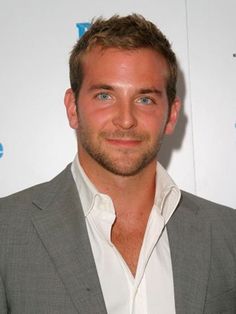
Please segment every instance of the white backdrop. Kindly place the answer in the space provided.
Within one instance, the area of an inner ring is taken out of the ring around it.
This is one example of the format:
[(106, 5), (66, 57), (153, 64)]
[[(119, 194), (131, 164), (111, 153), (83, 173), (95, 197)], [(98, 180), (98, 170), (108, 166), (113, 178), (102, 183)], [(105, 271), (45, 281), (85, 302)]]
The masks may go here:
[(176, 52), (181, 68), (178, 90), (184, 104), (183, 111), (175, 135), (166, 139), (159, 158), (181, 188), (199, 195), (236, 208), (236, 198), (234, 194), (234, 178), (236, 174), (236, 97), (234, 91), (236, 84), (236, 57), (232, 57), (236, 50), (235, 36), (236, 22), (233, 16), (236, 8), (235, 0), (220, 1), (194, 0), (150, 0), (146, 1), (136, 0), (114, 2), (107, 0), (94, 1), (90, 0), (84, 2), (79, 0), (61, 1), (12, 0), (1, 4), (0, 19), (0, 37), (1, 41), (0, 60), (0, 142), (3, 146), (3, 154), (0, 158), (0, 196), (4, 196), (40, 182), (51, 179), (73, 159), (76, 149), (75, 135), (68, 125), (63, 104), (64, 91), (69, 86), (68, 71), (68, 61), (69, 53), (78, 37), (76, 23), (90, 21), (92, 17), (101, 15), (108, 17), (114, 13), (125, 14), (133, 12), (141, 13), (158, 25), (171, 41)]

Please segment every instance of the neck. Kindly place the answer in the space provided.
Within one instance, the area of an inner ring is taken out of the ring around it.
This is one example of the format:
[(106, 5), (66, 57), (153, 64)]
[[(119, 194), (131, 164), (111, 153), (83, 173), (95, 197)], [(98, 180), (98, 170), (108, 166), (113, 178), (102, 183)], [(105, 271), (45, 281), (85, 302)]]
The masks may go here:
[(132, 176), (122, 176), (116, 175), (105, 169), (94, 161), (83, 160), (80, 155), (80, 162), (86, 174), (94, 185), (95, 185), (99, 192), (109, 195), (113, 202), (116, 212), (117, 217), (121, 216), (125, 216), (128, 214), (132, 216), (139, 216), (143, 213), (149, 213), (153, 205), (155, 193), (156, 162), (155, 160), (148, 165), (137, 174)]
[(92, 159), (83, 159), (83, 156), (80, 156), (80, 162), (87, 175), (99, 191), (108, 195), (111, 197), (116, 213), (116, 218), (111, 230), (111, 240), (124, 259), (134, 277), (135, 276), (141, 248), (148, 220), (154, 201), (155, 193), (156, 161), (154, 160), (137, 174), (133, 176), (124, 177), (113, 174), (102, 167)]

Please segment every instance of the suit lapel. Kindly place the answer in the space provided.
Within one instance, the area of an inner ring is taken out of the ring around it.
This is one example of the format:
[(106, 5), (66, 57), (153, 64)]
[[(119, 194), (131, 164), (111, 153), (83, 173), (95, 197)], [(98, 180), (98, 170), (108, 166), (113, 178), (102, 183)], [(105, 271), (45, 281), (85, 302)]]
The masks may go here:
[(97, 313), (101, 314), (106, 313), (105, 305), (94, 261), (84, 218), (78, 194), (69, 167), (44, 188), (45, 192), (41, 190), (40, 194), (34, 202), (36, 206), (32, 216), (32, 220), (35, 227), (56, 268), (58, 273), (68, 292), (75, 306), (80, 313)]
[(176, 314), (180, 314), (203, 313), (204, 304), (206, 293), (209, 270), (210, 262), (210, 251), (211, 245), (210, 240), (211, 230), (209, 225), (201, 216), (195, 203), (187, 197), (188, 198), (183, 197), (178, 208), (167, 225), (172, 261), (174, 283), (176, 310)]

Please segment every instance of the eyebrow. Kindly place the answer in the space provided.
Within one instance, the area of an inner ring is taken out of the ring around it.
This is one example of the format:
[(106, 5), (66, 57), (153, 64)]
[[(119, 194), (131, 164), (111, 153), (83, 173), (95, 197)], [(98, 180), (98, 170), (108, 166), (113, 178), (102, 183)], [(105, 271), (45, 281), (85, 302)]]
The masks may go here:
[[(161, 90), (154, 88), (140, 88), (142, 89), (138, 89), (137, 92), (139, 94), (156, 94), (158, 96), (162, 96), (163, 92)], [(89, 90), (90, 92), (96, 90), (105, 90), (114, 91), (115, 89), (116, 88), (112, 86), (107, 84), (95, 84), (91, 86), (90, 86)]]
[(106, 84), (95, 84), (91, 86), (90, 85), (89, 91), (99, 90), (103, 89), (104, 90), (114, 90), (114, 87), (111, 86)]
[(139, 90), (139, 93), (142, 94), (158, 94), (156, 95), (161, 96), (163, 94), (162, 91), (155, 88), (143, 88)]

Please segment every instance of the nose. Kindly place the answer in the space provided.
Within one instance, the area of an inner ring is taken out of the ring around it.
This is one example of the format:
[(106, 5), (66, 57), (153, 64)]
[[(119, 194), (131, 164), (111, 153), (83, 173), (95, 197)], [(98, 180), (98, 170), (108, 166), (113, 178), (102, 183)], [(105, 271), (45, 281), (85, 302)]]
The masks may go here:
[(131, 129), (137, 126), (137, 121), (135, 113), (135, 109), (133, 105), (129, 103), (124, 103), (121, 105), (117, 105), (117, 110), (115, 115), (113, 119), (113, 124), (117, 127), (123, 129)]

